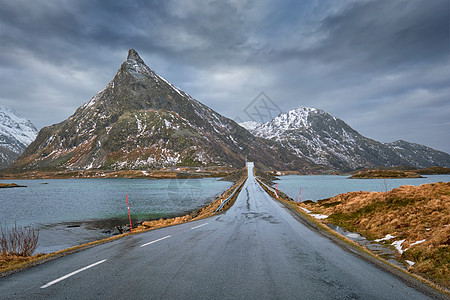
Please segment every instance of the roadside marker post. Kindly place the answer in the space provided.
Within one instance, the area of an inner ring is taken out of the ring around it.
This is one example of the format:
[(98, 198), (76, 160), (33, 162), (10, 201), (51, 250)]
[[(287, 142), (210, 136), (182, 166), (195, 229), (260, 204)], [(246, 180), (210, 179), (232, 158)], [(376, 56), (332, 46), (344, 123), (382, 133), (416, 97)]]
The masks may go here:
[(300, 208), (301, 202), (301, 188), (300, 186), (299, 199), (299, 212), (301, 208), (301, 206)]
[(129, 205), (128, 198), (127, 194), (126, 193), (126, 198), (128, 211), (129, 217), (130, 227), (130, 231), (132, 234), (132, 226), (131, 217)]
[(278, 183), (276, 183), (275, 193), (277, 200), (279, 198), (277, 192), (277, 187)]

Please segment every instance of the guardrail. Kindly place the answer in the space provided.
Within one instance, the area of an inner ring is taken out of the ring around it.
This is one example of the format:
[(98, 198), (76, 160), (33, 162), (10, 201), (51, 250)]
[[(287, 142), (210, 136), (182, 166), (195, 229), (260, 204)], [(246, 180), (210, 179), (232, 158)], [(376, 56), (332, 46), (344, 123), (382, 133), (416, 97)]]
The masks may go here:
[(276, 194), (275, 188), (274, 190), (272, 187), (271, 187), (267, 185), (259, 179), (257, 177), (256, 179), (258, 182), (259, 183), (262, 185), (263, 185), (269, 190), (275, 194)]
[(233, 192), (231, 195), (224, 200), (222, 202), (219, 207), (215, 210), (214, 214), (218, 212), (223, 209), (223, 208), (233, 197), (236, 193), (243, 185), (247, 180), (249, 178), (246, 178)]

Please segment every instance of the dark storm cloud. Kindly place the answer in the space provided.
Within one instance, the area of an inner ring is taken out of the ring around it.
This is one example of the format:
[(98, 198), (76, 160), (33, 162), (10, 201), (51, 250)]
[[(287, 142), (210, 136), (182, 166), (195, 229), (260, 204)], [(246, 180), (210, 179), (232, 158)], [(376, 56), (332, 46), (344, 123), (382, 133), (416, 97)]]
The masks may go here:
[[(140, 38), (137, 30), (139, 26), (139, 20), (135, 18), (139, 11), (139, 6), (130, 4), (123, 5), (118, 1), (63, 1), (59, 2), (39, 1), (9, 1), (2, 4), (1, 12), (2, 28), (1, 35), (3, 47), (9, 47), (13, 49), (26, 49), (36, 56), (54, 63), (68, 63), (71, 59), (76, 60), (82, 59), (93, 60), (101, 56), (101, 48), (127, 44), (134, 39)], [(147, 11), (150, 19), (152, 10)], [(99, 49), (89, 52), (85, 50)]]
[(290, 59), (296, 59), (300, 61), (310, 60), (317, 63), (329, 66), (329, 72), (333, 74), (342, 72), (347, 76), (340, 76), (346, 80), (352, 79), (352, 75), (356, 77), (365, 76), (372, 77), (376, 74), (398, 69), (412, 67), (416, 65), (440, 62), (448, 58), (450, 48), (449, 21), (449, 2), (445, 0), (429, 1), (425, 3), (421, 1), (360, 1), (348, 6), (342, 11), (327, 16), (318, 23), (316, 27), (302, 37), (309, 35), (317, 36), (318, 40), (310, 47), (305, 49), (300, 47), (301, 42), (272, 52), (281, 60)]
[[(195, 1), (179, 0), (157, 1), (48, 1), (0, 0), (0, 104), (11, 106), (41, 127), (63, 120), (107, 84), (111, 80), (130, 48), (135, 48), (150, 67), (209, 106), (231, 118), (241, 116), (243, 110), (261, 91), (265, 91), (284, 111), (305, 105), (320, 108), (349, 122), (351, 126), (372, 138), (388, 141), (402, 138), (450, 151), (449, 124), (445, 115), (450, 112), (448, 83), (450, 79), (449, 0), (421, 1), (417, 0), (337, 1), (277, 1), (261, 0)], [(437, 133), (436, 137), (430, 136), (429, 131)]]
[(354, 70), (377, 71), (424, 63), (436, 62), (448, 56), (450, 43), (449, 38), (449, 20), (448, 1), (442, 0), (424, 2), (406, 0), (408, 1), (375, 1), (364, 4), (357, 2), (338, 15), (329, 16), (323, 21), (320, 28), (326, 35), (324, 41), (311, 50), (311, 55), (322, 61), (334, 62), (339, 60), (344, 61)]

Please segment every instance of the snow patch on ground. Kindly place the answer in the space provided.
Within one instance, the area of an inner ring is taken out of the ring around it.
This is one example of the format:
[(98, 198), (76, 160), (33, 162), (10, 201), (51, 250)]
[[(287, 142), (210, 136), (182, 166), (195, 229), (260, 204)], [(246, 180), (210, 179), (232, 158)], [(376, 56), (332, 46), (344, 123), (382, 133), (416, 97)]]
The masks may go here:
[(416, 245), (422, 243), (426, 241), (426, 239), (422, 239), (424, 240), (420, 240), (410, 244), (410, 247), (414, 245)]
[(312, 214), (311, 211), (310, 211), (307, 209), (303, 207), (301, 207), (301, 209), (311, 216), (317, 219), (324, 219), (328, 217), (327, 215), (319, 214)]
[(317, 219), (325, 219), (329, 217), (327, 215), (319, 214), (310, 214), (311, 216)]
[(384, 238), (373, 240), (376, 242), (386, 241), (392, 239), (396, 237), (390, 234), (387, 234)]
[(402, 240), (396, 241), (392, 243), (392, 244), (399, 253), (401, 254), (405, 251), (407, 250), (402, 250), (402, 245), (401, 247), (402, 243), (406, 240), (404, 239)]
[(410, 265), (408, 266), (412, 266), (416, 263), (408, 260), (404, 260)]
[(359, 238), (362, 236), (356, 233), (349, 233), (348, 232), (347, 237), (354, 238)]
[(301, 208), (302, 210), (309, 214), (312, 212), (307, 209), (302, 207)]

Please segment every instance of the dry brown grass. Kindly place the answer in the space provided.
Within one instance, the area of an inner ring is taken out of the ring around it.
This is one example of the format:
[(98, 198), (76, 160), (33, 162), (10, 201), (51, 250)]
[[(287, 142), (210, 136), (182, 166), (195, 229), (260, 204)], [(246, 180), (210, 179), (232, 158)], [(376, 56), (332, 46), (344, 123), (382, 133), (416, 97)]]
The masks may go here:
[[(314, 212), (329, 215), (327, 221), (362, 234), (370, 239), (378, 239), (390, 234), (396, 238), (385, 243), (391, 243), (396, 240), (405, 240), (401, 245), (404, 252), (399, 256), (416, 263), (409, 270), (428, 278), (450, 289), (450, 182), (441, 183), (425, 184), (418, 187), (410, 186), (403, 186), (388, 192), (355, 192), (338, 195), (332, 198), (314, 203), (303, 204), (306, 208)], [(418, 245), (413, 243), (426, 240)]]
[(33, 228), (26, 228), (16, 225), (10, 228), (0, 225), (0, 270), (6, 269), (12, 266), (26, 263), (34, 258), (31, 256), (37, 247), (39, 232)]
[[(23, 257), (25, 256), (9, 255), (0, 255), (0, 271), (6, 270), (18, 265), (22, 265), (27, 263), (35, 259), (35, 257), (33, 256)], [(42, 256), (41, 254), (38, 256)]]

